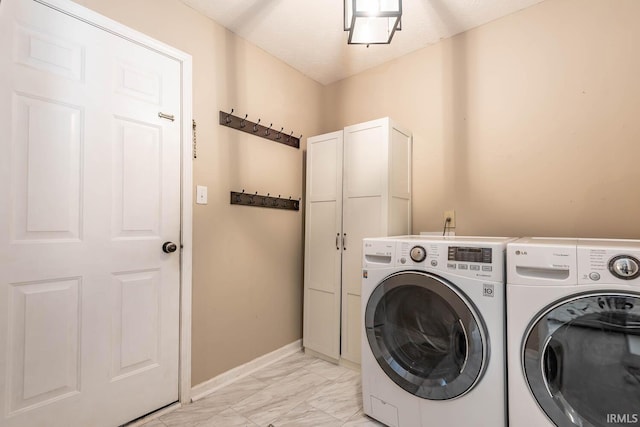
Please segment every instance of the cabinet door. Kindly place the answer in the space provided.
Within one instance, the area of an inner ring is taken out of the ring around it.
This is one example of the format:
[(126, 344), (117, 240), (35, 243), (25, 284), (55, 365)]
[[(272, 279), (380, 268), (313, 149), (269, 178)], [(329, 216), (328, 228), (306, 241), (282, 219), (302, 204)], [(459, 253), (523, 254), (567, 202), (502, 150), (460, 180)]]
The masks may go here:
[(342, 178), (343, 132), (340, 131), (307, 139), (307, 162), (305, 248), (304, 299), (304, 320), (303, 343), (305, 347), (336, 359), (340, 358), (340, 312), (342, 221)]
[(341, 357), (355, 363), (360, 363), (360, 348), (362, 329), (360, 302), (362, 275), (362, 239), (366, 237), (377, 237), (386, 235), (388, 192), (388, 173), (389, 119), (382, 119), (347, 127), (344, 131), (344, 136), (343, 221), (343, 234), (345, 241), (343, 248), (342, 287), (342, 312)]

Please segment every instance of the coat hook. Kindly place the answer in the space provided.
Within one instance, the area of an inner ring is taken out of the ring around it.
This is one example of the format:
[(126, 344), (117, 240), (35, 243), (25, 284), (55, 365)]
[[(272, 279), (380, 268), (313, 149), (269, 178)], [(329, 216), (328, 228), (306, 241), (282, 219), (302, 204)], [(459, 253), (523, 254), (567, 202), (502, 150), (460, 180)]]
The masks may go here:
[(304, 134), (300, 134), (299, 138), (297, 139), (301, 140), (303, 135)]
[(245, 191), (245, 189), (242, 189), (242, 193), (246, 192)]
[(261, 120), (262, 119), (258, 119), (258, 121), (255, 125), (254, 123), (253, 130), (253, 132), (258, 132), (258, 127), (257, 127), (259, 124)]
[(230, 113), (228, 113), (225, 119), (225, 121), (227, 124), (231, 123), (232, 119), (230, 117), (232, 113), (233, 115), (234, 109), (232, 108)]
[(289, 136), (288, 136), (286, 141), (289, 142), (291, 137), (292, 137), (293, 133), (293, 132), (292, 130)]
[(281, 133), (283, 129), (283, 127), (281, 127), (281, 129), (277, 134), (275, 139), (278, 140), (282, 139), (281, 138)]
[(270, 135), (270, 131), (272, 126), (272, 122), (269, 127), (265, 132), (265, 136), (266, 136)]
[(248, 114), (245, 114), (245, 116), (243, 120), (241, 121), (240, 126), (242, 128), (243, 128), (247, 125), (246, 124), (245, 122), (248, 116)]

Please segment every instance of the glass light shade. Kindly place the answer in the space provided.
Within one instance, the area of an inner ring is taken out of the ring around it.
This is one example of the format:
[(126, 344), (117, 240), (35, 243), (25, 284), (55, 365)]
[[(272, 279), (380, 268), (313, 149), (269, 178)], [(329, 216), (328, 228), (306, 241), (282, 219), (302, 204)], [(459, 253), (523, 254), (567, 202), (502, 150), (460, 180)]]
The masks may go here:
[(344, 0), (344, 20), (344, 30), (349, 32), (348, 44), (389, 44), (396, 30), (401, 30), (401, 24), (400, 20), (402, 12), (401, 0)]

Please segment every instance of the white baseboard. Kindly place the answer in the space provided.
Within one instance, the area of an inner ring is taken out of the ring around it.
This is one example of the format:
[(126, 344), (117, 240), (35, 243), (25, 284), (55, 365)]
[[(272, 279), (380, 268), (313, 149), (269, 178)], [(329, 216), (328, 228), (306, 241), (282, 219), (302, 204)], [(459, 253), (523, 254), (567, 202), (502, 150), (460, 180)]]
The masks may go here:
[(298, 340), (274, 351), (259, 357), (251, 361), (223, 373), (209, 380), (192, 387), (191, 392), (191, 398), (192, 402), (202, 399), (215, 391), (237, 380), (247, 376), (254, 372), (302, 349), (302, 341)]

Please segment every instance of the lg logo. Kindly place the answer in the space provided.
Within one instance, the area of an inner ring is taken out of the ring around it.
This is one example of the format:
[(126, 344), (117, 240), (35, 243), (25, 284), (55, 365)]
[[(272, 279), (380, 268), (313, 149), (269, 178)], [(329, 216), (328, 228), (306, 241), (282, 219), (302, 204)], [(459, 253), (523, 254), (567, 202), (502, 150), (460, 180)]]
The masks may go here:
[(606, 422), (610, 424), (637, 424), (639, 420), (638, 414), (607, 414)]
[(515, 253), (515, 255), (527, 255), (527, 252), (526, 251), (516, 250)]

